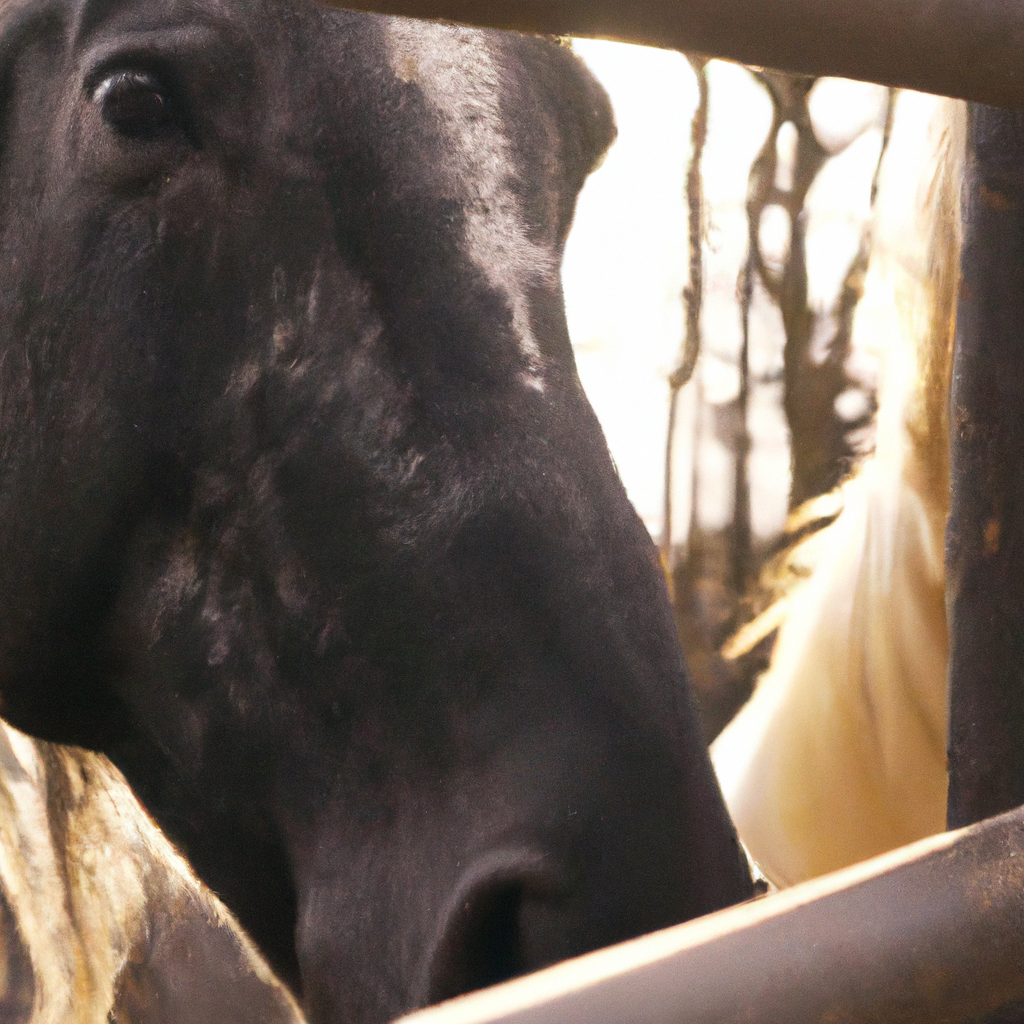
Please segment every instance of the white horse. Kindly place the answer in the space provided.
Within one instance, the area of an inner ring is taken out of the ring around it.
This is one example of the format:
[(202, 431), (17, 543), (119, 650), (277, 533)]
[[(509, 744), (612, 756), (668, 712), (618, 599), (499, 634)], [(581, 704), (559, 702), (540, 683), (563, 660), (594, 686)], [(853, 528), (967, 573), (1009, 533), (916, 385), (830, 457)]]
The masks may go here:
[(302, 1013), (220, 901), (201, 884), (138, 803), (119, 772), (101, 755), (33, 740), (0, 721), (0, 1020), (13, 1024), (302, 1024)]
[(840, 489), (843, 507), (836, 521), (812, 541), (820, 555), (810, 578), (786, 598), (788, 607), (770, 666), (747, 704), (713, 744), (712, 754), (730, 811), (752, 857), (772, 883), (788, 886), (944, 829), (946, 795), (946, 680), (947, 636), (944, 601), (944, 529), (948, 508), (948, 397), (959, 251), (959, 196), (965, 120), (963, 103), (903, 92), (898, 98), (893, 131), (881, 173), (871, 262), (854, 329), (885, 352), (876, 451)]

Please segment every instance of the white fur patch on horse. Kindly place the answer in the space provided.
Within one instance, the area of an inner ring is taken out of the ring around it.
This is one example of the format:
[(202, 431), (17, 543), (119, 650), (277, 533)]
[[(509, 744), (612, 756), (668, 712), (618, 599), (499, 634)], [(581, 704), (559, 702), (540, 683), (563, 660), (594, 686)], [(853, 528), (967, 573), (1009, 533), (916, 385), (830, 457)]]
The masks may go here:
[[(510, 177), (515, 166), (514, 153), (502, 128), (503, 114), (499, 107), (499, 68), (487, 49), (484, 33), (459, 27), (391, 19), (387, 30), (390, 64), (401, 81), (414, 82), (448, 127), (449, 172), (458, 183), (465, 219), (465, 244), (468, 257), (483, 273), (491, 286), (505, 296), (527, 368), (521, 376), (523, 384), (543, 392), (541, 351), (531, 323), (528, 284), (557, 285), (559, 269), (554, 252), (530, 239)], [(459, 39), (459, 46), (448, 45), (451, 37)]]

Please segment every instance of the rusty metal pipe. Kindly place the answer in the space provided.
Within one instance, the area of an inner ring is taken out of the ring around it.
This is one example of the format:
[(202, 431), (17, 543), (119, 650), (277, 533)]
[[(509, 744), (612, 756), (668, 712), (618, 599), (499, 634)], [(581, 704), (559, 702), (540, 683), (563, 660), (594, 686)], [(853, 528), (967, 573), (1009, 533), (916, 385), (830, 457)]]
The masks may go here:
[(1024, 448), (1024, 114), (974, 105), (969, 108), (963, 210), (963, 241), (951, 405), (951, 509), (947, 532), (947, 604), (950, 614), (949, 711), (949, 825), (966, 825), (1024, 803), (1024, 479), (1020, 467)]
[(843, 76), (970, 99), (1001, 106), (1024, 107), (1024, 6), (1014, 0), (715, 0), (497, 0), (336, 0), (339, 6), (538, 33), (602, 37), (684, 50), (792, 72)]
[(757, 1024), (884, 1021), (890, 1024), (975, 1021), (995, 1011), (1015, 1013), (1024, 1005), (1024, 808), (974, 826), (937, 836), (777, 894), (558, 965), (541, 972), (404, 1017), (401, 1024), (715, 1024), (736, 1021)]

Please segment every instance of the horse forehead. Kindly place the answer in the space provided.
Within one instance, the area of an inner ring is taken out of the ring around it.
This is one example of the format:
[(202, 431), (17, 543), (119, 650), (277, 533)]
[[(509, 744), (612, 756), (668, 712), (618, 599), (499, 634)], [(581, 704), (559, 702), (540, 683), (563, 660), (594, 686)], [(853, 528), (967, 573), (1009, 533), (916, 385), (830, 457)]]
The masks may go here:
[(523, 179), (509, 111), (503, 101), (506, 95), (508, 71), (485, 32), (446, 25), (391, 19), (385, 23), (385, 51), (392, 71), (399, 80), (417, 86), (429, 108), (437, 115), (439, 128), (446, 135), (441, 151), (448, 166), (444, 170), (460, 192), (464, 218), (462, 246), (468, 258), (495, 290), (504, 296), (511, 312), (513, 329), (526, 363), (523, 383), (542, 391), (541, 349), (530, 318), (530, 291), (557, 287), (559, 267), (555, 247), (532, 238), (522, 205)]

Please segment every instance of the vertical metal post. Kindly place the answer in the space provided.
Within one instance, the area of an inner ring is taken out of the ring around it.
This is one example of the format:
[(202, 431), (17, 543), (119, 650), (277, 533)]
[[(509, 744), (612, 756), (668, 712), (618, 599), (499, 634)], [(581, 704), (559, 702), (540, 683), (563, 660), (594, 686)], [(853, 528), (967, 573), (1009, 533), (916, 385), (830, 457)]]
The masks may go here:
[(948, 824), (952, 827), (965, 825), (1024, 803), (1024, 113), (974, 105), (969, 109), (963, 209), (964, 230), (951, 403), (951, 513), (947, 531), (947, 605), (950, 627), (949, 691), (950, 695)]

